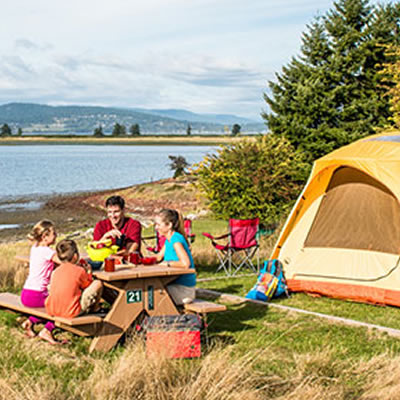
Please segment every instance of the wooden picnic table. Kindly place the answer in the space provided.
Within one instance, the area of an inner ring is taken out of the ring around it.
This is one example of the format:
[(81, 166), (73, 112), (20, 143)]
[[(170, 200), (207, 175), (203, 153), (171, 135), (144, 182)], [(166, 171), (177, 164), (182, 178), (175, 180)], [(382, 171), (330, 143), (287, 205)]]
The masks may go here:
[(95, 277), (103, 282), (106, 296), (108, 291), (114, 298), (111, 308), (105, 317), (90, 346), (89, 351), (107, 351), (111, 349), (139, 316), (143, 312), (150, 316), (175, 315), (179, 313), (166, 288), (168, 284), (182, 275), (194, 273), (192, 269), (175, 268), (158, 265), (149, 266), (128, 264), (116, 266), (116, 271), (112, 272), (97, 271), (92, 272)]
[[(102, 281), (104, 286), (103, 296), (107, 300), (111, 299), (111, 309), (102, 320), (98, 316), (95, 323), (84, 324), (81, 316), (66, 323), (59, 318), (55, 318), (57, 326), (81, 336), (95, 336), (88, 351), (109, 351), (140, 315), (144, 311), (148, 316), (175, 315), (180, 314), (165, 287), (181, 275), (193, 273), (193, 269), (186, 269), (169, 267), (158, 265), (151, 266), (128, 264), (116, 265), (116, 271), (112, 272), (98, 271), (93, 271), (93, 276)], [(10, 300), (8, 296), (3, 299), (3, 307), (27, 313), (30, 310), (37, 315), (40, 309), (32, 309), (22, 306), (19, 299)], [(16, 256), (17, 261), (29, 265), (29, 256)], [(41, 317), (46, 318), (46, 312), (43, 308)], [(80, 324), (75, 327), (75, 322)]]

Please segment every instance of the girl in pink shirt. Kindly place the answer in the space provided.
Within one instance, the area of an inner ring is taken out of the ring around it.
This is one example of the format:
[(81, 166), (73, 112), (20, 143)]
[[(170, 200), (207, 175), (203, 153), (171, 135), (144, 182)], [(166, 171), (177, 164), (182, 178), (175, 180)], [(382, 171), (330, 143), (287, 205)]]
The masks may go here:
[[(33, 243), (30, 254), (29, 274), (21, 293), (21, 300), (22, 304), (28, 307), (44, 307), (46, 299), (48, 295), (48, 286), (50, 282), (50, 277), (54, 267), (54, 262), (59, 263), (55, 250), (51, 249), (49, 246), (55, 243), (57, 235), (53, 223), (47, 220), (42, 220), (35, 225), (28, 237)], [(53, 337), (52, 332), (56, 325), (51, 321), (47, 321), (44, 328), (39, 332), (38, 336), (42, 339), (54, 344), (58, 343)], [(22, 325), (28, 337), (34, 337), (35, 333), (32, 328), (34, 324), (44, 322), (44, 321), (31, 315)]]

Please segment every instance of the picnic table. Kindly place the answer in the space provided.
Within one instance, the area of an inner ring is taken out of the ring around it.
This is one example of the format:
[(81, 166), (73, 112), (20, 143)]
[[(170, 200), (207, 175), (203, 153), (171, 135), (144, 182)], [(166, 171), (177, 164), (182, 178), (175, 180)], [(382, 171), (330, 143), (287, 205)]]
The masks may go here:
[[(17, 294), (9, 293), (0, 293), (0, 308), (10, 311), (14, 311), (28, 315), (34, 315), (44, 319), (53, 320), (57, 326), (80, 336), (93, 336), (89, 351), (108, 351), (117, 343), (120, 338), (134, 323), (142, 313), (152, 316), (177, 315), (181, 312), (176, 307), (165, 286), (182, 275), (194, 273), (192, 269), (173, 268), (160, 265), (144, 266), (146, 265), (122, 264), (116, 266), (115, 272), (94, 271), (93, 276), (102, 281), (104, 286), (103, 297), (110, 302), (111, 307), (107, 315), (90, 314), (69, 319), (58, 317), (53, 317), (47, 314), (45, 308), (30, 308), (22, 305), (20, 298)], [(184, 312), (198, 314), (205, 318), (207, 313), (226, 311), (226, 306), (196, 299), (192, 303), (184, 305)], [(29, 256), (17, 256), (15, 260), (29, 266)]]
[[(110, 299), (111, 307), (108, 313), (101, 318), (96, 314), (90, 314), (86, 316), (79, 316), (72, 319), (49, 316), (44, 308), (32, 308), (23, 306), (18, 295), (10, 293), (0, 293), (0, 308), (23, 313), (54, 321), (61, 328), (81, 336), (94, 336), (89, 351), (108, 351), (117, 343), (120, 338), (143, 312), (150, 316), (175, 315), (180, 314), (166, 288), (168, 284), (182, 275), (194, 273), (192, 269), (175, 268), (159, 265), (150, 266), (130, 264), (117, 265), (115, 272), (93, 271), (93, 276), (102, 281), (104, 286), (103, 297)], [(29, 264), (29, 257), (18, 256), (17, 261)]]
[(114, 299), (110, 310), (105, 317), (90, 346), (89, 352), (96, 350), (101, 351), (109, 351), (139, 316), (143, 312), (150, 316), (173, 315), (179, 314), (179, 312), (167, 291), (166, 286), (181, 275), (194, 273), (191, 269), (174, 268), (158, 265), (149, 266), (128, 264), (129, 265), (118, 265), (115, 272), (96, 271), (92, 273), (96, 278), (102, 281), (104, 286), (104, 296), (111, 295)]

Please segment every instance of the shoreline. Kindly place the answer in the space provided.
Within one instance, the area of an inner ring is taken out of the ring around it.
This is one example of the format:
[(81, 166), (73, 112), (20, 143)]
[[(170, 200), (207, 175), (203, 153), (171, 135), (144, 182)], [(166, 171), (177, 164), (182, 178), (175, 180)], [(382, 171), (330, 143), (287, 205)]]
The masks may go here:
[[(28, 233), (34, 224), (43, 219), (53, 220), (59, 233), (67, 233), (79, 230), (86, 230), (95, 226), (96, 222), (105, 217), (104, 204), (107, 197), (117, 194), (125, 198), (127, 213), (145, 223), (151, 221), (156, 209), (165, 208), (177, 208), (186, 213), (203, 208), (202, 201), (191, 186), (189, 177), (176, 179), (170, 178), (115, 189), (40, 196), (26, 196), (14, 201), (1, 201), (0, 206), (0, 225), (11, 225), (15, 227), (8, 229), (0, 229), (0, 244), (13, 241), (25, 240)], [(31, 202), (41, 203), (39, 207), (17, 207), (10, 211), (5, 207), (1, 207), (8, 203), (17, 204), (18, 200), (23, 204)]]
[(145, 135), (138, 137), (125, 137), (121, 138), (111, 137), (106, 137), (98, 138), (91, 136), (81, 136), (69, 135), (63, 136), (34, 136), (10, 137), (0, 138), (0, 146), (37, 145), (121, 145), (144, 146), (166, 146), (170, 145), (181, 146), (217, 146), (236, 142), (245, 138), (254, 140), (257, 135), (242, 135), (233, 137), (229, 136), (185, 136), (181, 135), (177, 136), (161, 135)]
[(66, 232), (81, 227), (89, 228), (91, 224), (98, 220), (101, 213), (97, 209), (90, 207), (83, 207), (84, 200), (91, 196), (103, 193), (104, 191), (98, 192), (91, 192), (71, 194), (58, 194), (42, 196), (25, 196), (15, 201), (3, 201), (0, 205), (37, 203), (38, 207), (0, 207), (0, 226), (14, 226), (11, 228), (0, 229), (0, 243), (25, 239), (32, 226), (37, 222), (43, 219), (49, 219), (53, 221), (58, 228), (59, 232)]

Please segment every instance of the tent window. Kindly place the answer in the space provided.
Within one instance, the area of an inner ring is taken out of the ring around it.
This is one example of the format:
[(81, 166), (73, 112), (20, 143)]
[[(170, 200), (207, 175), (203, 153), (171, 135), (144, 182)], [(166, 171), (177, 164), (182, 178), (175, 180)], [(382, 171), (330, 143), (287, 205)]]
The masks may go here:
[(356, 249), (365, 249), (390, 253), (399, 254), (400, 244), (400, 207), (399, 203), (392, 193), (382, 184), (365, 174), (352, 168), (344, 167), (337, 170), (333, 175), (331, 181), (314, 220), (305, 242), (305, 247), (326, 247)]
[(400, 135), (389, 135), (391, 136), (386, 136), (374, 137), (363, 140), (363, 141), (367, 142), (368, 141), (375, 141), (392, 142), (400, 142)]

